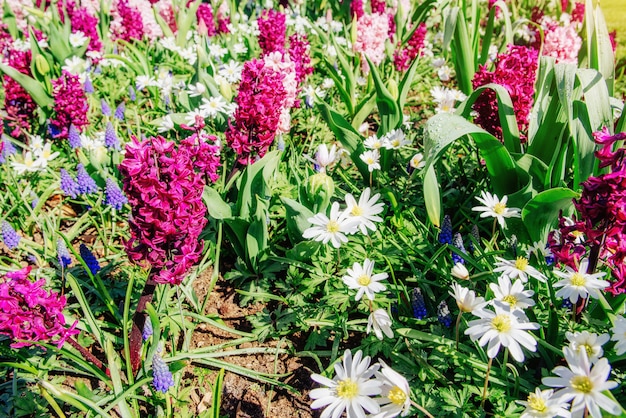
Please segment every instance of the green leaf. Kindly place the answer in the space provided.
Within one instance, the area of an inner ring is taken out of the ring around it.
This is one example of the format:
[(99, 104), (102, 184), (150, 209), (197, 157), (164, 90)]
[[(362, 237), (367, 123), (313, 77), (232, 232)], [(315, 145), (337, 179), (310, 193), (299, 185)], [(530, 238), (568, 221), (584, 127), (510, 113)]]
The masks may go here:
[(212, 407), (211, 412), (211, 416), (214, 418), (220, 418), (221, 401), (225, 370), (224, 368), (221, 368), (215, 381), (213, 385)]
[(302, 241), (302, 234), (310, 225), (308, 219), (314, 216), (313, 212), (295, 200), (285, 197), (280, 197), (286, 209), (286, 224), (288, 237), (293, 245), (297, 244), (298, 242)]
[(37, 104), (41, 107), (50, 109), (53, 105), (53, 99), (39, 82), (32, 78), (3, 63), (0, 63), (0, 71), (12, 78), (24, 88), (30, 95)]
[(540, 193), (531, 199), (522, 209), (522, 219), (533, 242), (546, 242), (548, 231), (556, 227), (560, 210), (566, 215), (573, 213), (573, 200), (579, 196), (576, 192), (567, 188), (554, 188)]
[(426, 209), (430, 221), (435, 227), (440, 227), (441, 213), (441, 203), (440, 190), (437, 177), (433, 165), (429, 165), (425, 171), (424, 180), (424, 197)]
[(222, 198), (219, 193), (209, 186), (205, 186), (202, 197), (210, 216), (216, 219), (224, 219), (232, 217), (232, 212), (231, 208)]
[(376, 90), (376, 102), (381, 120), (381, 125), (379, 131), (379, 137), (398, 127), (402, 121), (402, 113), (396, 102), (396, 100), (384, 84), (376, 67), (369, 59), (367, 59)]

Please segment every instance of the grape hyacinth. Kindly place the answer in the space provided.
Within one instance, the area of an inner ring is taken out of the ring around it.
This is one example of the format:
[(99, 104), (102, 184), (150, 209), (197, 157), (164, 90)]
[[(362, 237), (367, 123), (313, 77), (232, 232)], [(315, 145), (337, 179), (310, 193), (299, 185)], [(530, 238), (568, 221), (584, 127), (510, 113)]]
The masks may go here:
[(80, 136), (80, 134), (76, 128), (72, 123), (69, 128), (68, 137), (68, 141), (72, 149), (75, 149), (81, 146), (82, 142)]
[(101, 269), (101, 268), (97, 259), (89, 249), (86, 245), (81, 243), (80, 248), (80, 254), (83, 260), (89, 269), (90, 272), (94, 275), (98, 273)]
[(93, 178), (89, 175), (82, 164), (77, 164), (77, 182), (79, 190), (81, 194), (89, 194), (98, 192), (98, 187), (96, 183)]
[(66, 268), (70, 266), (72, 262), (71, 256), (64, 240), (58, 237), (57, 242), (57, 256), (59, 263), (62, 268)]
[(411, 295), (411, 306), (413, 310), (413, 314), (416, 319), (420, 320), (425, 318), (428, 314), (424, 298), (419, 288), (413, 288)]
[[(462, 235), (459, 233), (455, 233), (452, 241), (452, 245), (458, 249), (464, 254), (466, 254), (466, 252), (463, 241)], [(463, 257), (454, 252), (452, 254), (452, 260), (454, 264), (458, 263), (465, 264), (465, 261)]]
[(449, 215), (445, 215), (442, 224), (438, 239), (439, 243), (444, 244), (452, 244), (452, 240), (453, 236), (452, 231), (452, 224)]
[(217, 146), (208, 144), (207, 140), (215, 137), (194, 134), (177, 145), (160, 136), (150, 138), (140, 141), (134, 136), (126, 147), (125, 159), (119, 167), (120, 172), (123, 176), (124, 191), (132, 208), (132, 215), (129, 221), (131, 237), (125, 244), (127, 253), (131, 261), (150, 268), (155, 283), (179, 285), (191, 267), (200, 259), (204, 243), (198, 239), (206, 223), (206, 207), (202, 200), (202, 194), (205, 183), (205, 178), (216, 179), (219, 160), (216, 155), (218, 150)]
[(453, 319), (448, 306), (446, 302), (442, 301), (438, 306), (437, 311), (437, 317), (439, 322), (444, 326), (448, 328), (451, 327)]
[(27, 347), (42, 342), (55, 344), (60, 348), (68, 338), (79, 333), (75, 328), (78, 321), (67, 329), (63, 310), (66, 304), (66, 297), (52, 291), (48, 292), (42, 287), (46, 284), (44, 278), (33, 283), (27, 278), (32, 268), (28, 266), (21, 270), (8, 273), (0, 280), (0, 334), (6, 335), (12, 340), (11, 347), (16, 348)]
[(174, 382), (172, 374), (167, 365), (162, 358), (160, 354), (160, 349), (153, 356), (152, 360), (153, 378), (153, 385), (156, 390), (165, 393), (174, 385)]
[(112, 123), (111, 122), (107, 122), (105, 130), (104, 141), (106, 147), (116, 149), (120, 149), (120, 143)]
[(87, 76), (83, 85), (84, 92), (87, 94), (91, 94), (95, 92), (92, 82), (89, 76)]
[(106, 117), (110, 117), (111, 115), (111, 109), (106, 100), (105, 99), (101, 99), (101, 111), (102, 115)]
[(21, 237), (10, 224), (6, 221), (2, 221), (1, 228), (2, 239), (6, 246), (11, 250), (13, 250), (17, 248), (21, 239)]
[(64, 194), (72, 198), (76, 198), (81, 194), (79, 185), (76, 181), (65, 169), (60, 169), (60, 176), (61, 178), (60, 183), (60, 187)]
[(117, 210), (121, 210), (124, 204), (128, 203), (128, 200), (119, 187), (116, 181), (110, 178), (106, 178), (105, 195), (105, 204), (106, 204)]
[(143, 330), (142, 333), (142, 337), (144, 341), (148, 341), (149, 337), (153, 335), (153, 327), (152, 322), (149, 316), (145, 319)]
[(125, 104), (126, 103), (122, 102), (117, 107), (114, 113), (114, 116), (117, 120), (122, 121), (124, 120), (125, 114)]
[[(7, 158), (11, 155), (13, 155), (17, 152), (11, 141), (7, 140), (3, 140), (1, 141), (0, 142), (0, 164), (1, 164), (5, 163)], [(2, 124), (0, 124), (0, 135), (2, 132)]]
[(136, 99), (136, 94), (135, 89), (131, 86), (129, 86), (128, 91), (129, 95), (129, 99), (134, 102)]

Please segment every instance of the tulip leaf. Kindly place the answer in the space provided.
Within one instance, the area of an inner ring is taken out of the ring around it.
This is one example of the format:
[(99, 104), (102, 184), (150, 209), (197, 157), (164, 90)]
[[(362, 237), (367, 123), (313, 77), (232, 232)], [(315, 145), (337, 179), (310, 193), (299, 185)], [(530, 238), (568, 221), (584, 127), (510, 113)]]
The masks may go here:
[(570, 214), (573, 210), (573, 200), (579, 196), (576, 192), (568, 188), (559, 187), (547, 190), (538, 194), (528, 201), (522, 210), (522, 219), (530, 236), (534, 242), (546, 242), (548, 231), (557, 225), (558, 217), (561, 211), (566, 215)]

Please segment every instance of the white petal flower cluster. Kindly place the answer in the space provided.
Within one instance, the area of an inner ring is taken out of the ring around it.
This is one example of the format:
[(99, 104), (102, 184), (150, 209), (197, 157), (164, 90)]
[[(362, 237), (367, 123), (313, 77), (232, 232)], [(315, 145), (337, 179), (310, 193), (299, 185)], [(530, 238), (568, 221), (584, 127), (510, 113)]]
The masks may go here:
[(484, 206), (477, 206), (472, 208), (473, 211), (483, 212), (480, 215), (481, 218), (488, 217), (495, 217), (502, 228), (506, 228), (506, 223), (505, 218), (515, 217), (520, 218), (521, 216), (521, 211), (517, 208), (509, 208), (505, 205), (509, 196), (505, 196), (500, 200), (497, 196), (485, 191), (481, 191), (481, 197), (475, 197)]
[(325, 387), (313, 389), (309, 395), (313, 401), (311, 409), (325, 408), (320, 415), (321, 418), (339, 418), (344, 412), (347, 418), (365, 418), (366, 416), (380, 418), (392, 418), (398, 416), (407, 416), (411, 405), (409, 384), (407, 380), (383, 362), (370, 365), (371, 361), (369, 356), (364, 357), (360, 350), (352, 357), (350, 350), (345, 350), (342, 364), (335, 364), (335, 377), (331, 379), (318, 374), (313, 374), (311, 378)]
[(29, 139), (29, 143), (27, 147), (25, 147), (23, 156), (12, 155), (11, 166), (19, 176), (27, 172), (36, 172), (45, 170), (48, 166), (49, 161), (51, 161), (59, 155), (58, 151), (52, 152), (52, 142), (45, 142), (39, 135), (31, 135)]
[[(304, 239), (312, 239), (323, 242), (326, 245), (329, 241), (335, 248), (339, 248), (342, 244), (348, 242), (347, 235), (355, 234), (358, 231), (366, 235), (371, 231), (376, 231), (376, 226), (375, 222), (380, 222), (383, 220), (378, 215), (384, 210), (384, 204), (379, 202), (380, 194), (376, 194), (370, 197), (371, 193), (371, 188), (366, 188), (360, 196), (358, 201), (350, 194), (346, 194), (346, 200), (347, 206), (344, 210), (340, 210), (340, 206), (338, 202), (334, 202), (331, 206), (330, 217), (323, 213), (319, 213), (307, 220), (314, 225), (303, 232)], [(319, 156), (320, 159), (327, 159), (323, 156)]]

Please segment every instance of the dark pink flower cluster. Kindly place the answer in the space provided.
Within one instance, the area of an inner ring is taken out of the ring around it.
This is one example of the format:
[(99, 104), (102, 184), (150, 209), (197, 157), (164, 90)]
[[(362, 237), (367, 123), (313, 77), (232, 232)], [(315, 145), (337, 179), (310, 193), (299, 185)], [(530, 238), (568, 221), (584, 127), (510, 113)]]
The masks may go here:
[(263, 10), (258, 20), (259, 34), (258, 41), (264, 55), (277, 51), (280, 52), (284, 52), (285, 48), (284, 49), (286, 38), (286, 16), (282, 13), (271, 9), (269, 10)]
[(150, 138), (140, 141), (133, 135), (132, 142), (127, 145), (125, 158), (118, 168), (123, 176), (123, 185), (124, 191), (132, 208), (132, 215), (129, 222), (132, 237), (124, 244), (130, 260), (152, 270), (151, 274), (156, 283), (177, 285), (181, 283), (189, 269), (201, 258), (204, 243), (198, 239), (206, 223), (206, 208), (202, 201), (202, 195), (205, 184), (205, 176), (215, 181), (219, 164), (216, 146), (210, 144), (204, 140), (215, 138), (196, 134), (184, 140), (178, 145), (160, 136)]
[(110, 28), (114, 35), (115, 39), (122, 39), (129, 42), (131, 39), (141, 40), (144, 35), (143, 19), (140, 11), (132, 7), (128, 4), (128, 0), (118, 0), (112, 14), (114, 17)]
[(46, 283), (43, 279), (33, 282), (27, 278), (31, 270), (31, 265), (24, 269), (6, 274), (4, 278), (0, 280), (0, 334), (7, 335), (13, 342), (10, 347), (17, 348), (26, 347), (37, 344), (38, 342), (55, 344), (60, 348), (68, 338), (79, 333), (76, 329), (77, 321), (67, 329), (63, 310), (66, 304), (66, 297), (52, 291), (48, 292), (43, 288)]
[(88, 104), (86, 96), (82, 85), (77, 75), (73, 75), (64, 70), (59, 78), (52, 81), (54, 100), (54, 115), (50, 122), (50, 130), (53, 138), (58, 139), (68, 139), (70, 125), (73, 125), (78, 131), (82, 132), (89, 123), (87, 118)]
[(242, 77), (238, 94), (235, 100), (238, 105), (234, 115), (234, 120), (230, 122), (225, 134), (227, 143), (237, 153), (239, 162), (244, 165), (251, 164), (256, 156), (263, 157), (273, 141), (279, 126), (280, 118), (287, 94), (283, 83), (284, 74), (274, 70), (265, 64), (263, 60), (254, 59), (245, 63), (242, 72)]
[(211, 5), (206, 3), (201, 3), (197, 9), (196, 14), (200, 34), (205, 34), (209, 36), (213, 36), (216, 34), (216, 30), (213, 12)]
[(584, 19), (585, 11), (585, 3), (583, 2), (576, 2), (573, 9), (571, 13), (572, 21), (582, 23)]
[(97, 17), (91, 15), (85, 7), (77, 7), (75, 3), (69, 0), (66, 7), (68, 15), (70, 19), (72, 32), (74, 33), (79, 31), (89, 38), (89, 43), (87, 50), (89, 51), (102, 52), (102, 44), (98, 32), (98, 26), (99, 22)]
[(370, 5), (372, 14), (373, 13), (375, 13), (384, 14), (386, 9), (386, 4), (385, 0), (371, 0)]
[[(538, 51), (529, 47), (509, 45), (508, 51), (498, 55), (495, 61), (495, 71), (489, 71), (486, 65), (481, 65), (473, 77), (473, 85), (474, 89), (489, 83), (499, 84), (506, 88), (511, 98), (521, 137), (524, 141), (528, 128), (528, 118), (533, 104), (534, 86), (538, 62)], [(478, 114), (475, 120), (480, 126), (502, 140), (502, 129), (499, 121), (496, 97), (495, 91), (485, 90), (474, 103), (473, 108)]]
[(350, 9), (352, 18), (356, 17), (357, 19), (361, 18), (364, 14), (364, 9), (363, 0), (350, 0)]
[[(30, 130), (32, 122), (37, 105), (27, 91), (17, 82), (7, 75), (3, 76), (3, 86), (5, 93), (4, 104), (8, 122), (8, 126), (12, 128), (10, 135), (16, 138), (21, 138)], [(20, 73), (32, 76), (30, 69), (31, 59), (31, 51), (21, 51), (13, 49), (8, 49), (7, 61), (8, 65), (19, 71)]]
[(425, 24), (421, 23), (407, 42), (403, 49), (399, 43), (394, 53), (394, 64), (397, 71), (406, 71), (417, 57), (420, 53), (423, 47), (427, 29)]
[(289, 37), (289, 47), (288, 52), (291, 60), (294, 62), (295, 66), (296, 77), (299, 84), (303, 82), (307, 76), (313, 72), (313, 66), (311, 65), (310, 50), (310, 45), (305, 35), (298, 34), (294, 34)]

